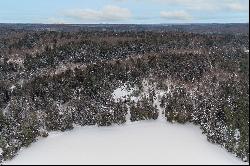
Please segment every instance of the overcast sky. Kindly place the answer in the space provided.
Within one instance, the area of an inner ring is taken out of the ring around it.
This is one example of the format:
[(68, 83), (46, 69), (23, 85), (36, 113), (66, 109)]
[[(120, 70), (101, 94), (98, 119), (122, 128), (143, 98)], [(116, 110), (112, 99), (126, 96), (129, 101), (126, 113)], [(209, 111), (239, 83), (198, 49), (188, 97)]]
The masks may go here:
[(162, 23), (225, 23), (248, 22), (249, 18), (249, 0), (0, 0), (0, 22), (5, 23), (119, 23), (153, 24)]

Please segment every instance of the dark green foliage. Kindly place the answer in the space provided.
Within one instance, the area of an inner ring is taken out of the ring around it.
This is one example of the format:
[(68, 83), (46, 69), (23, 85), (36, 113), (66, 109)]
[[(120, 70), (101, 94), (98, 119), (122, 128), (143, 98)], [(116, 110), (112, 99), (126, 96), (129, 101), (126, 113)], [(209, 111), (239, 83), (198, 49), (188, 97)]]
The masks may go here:
[(166, 101), (165, 108), (165, 115), (167, 119), (167, 121), (172, 122), (176, 122), (184, 124), (185, 123), (190, 121), (192, 117), (191, 116), (193, 110), (193, 106), (191, 101), (189, 97), (182, 88), (178, 88), (180, 89), (175, 89), (176, 91), (171, 93), (173, 94), (171, 96), (167, 96), (167, 99), (164, 100)]
[(151, 105), (153, 104), (150, 104), (145, 98), (143, 101), (139, 102), (136, 104), (131, 106), (130, 111), (131, 116), (130, 119), (132, 122), (135, 121), (145, 120), (149, 120), (151, 119), (155, 120), (157, 119), (159, 114), (156, 108)]
[(55, 131), (59, 130), (63, 131), (74, 128), (73, 127), (73, 120), (72, 115), (69, 108), (68, 109), (62, 108), (60, 108), (59, 104), (55, 105), (54, 103), (52, 106), (51, 104), (48, 110), (46, 110), (46, 115), (45, 124), (47, 129), (50, 130)]
[[(240, 96), (238, 100), (236, 102), (236, 109), (238, 110), (231, 110), (227, 107), (224, 108), (225, 115), (227, 124), (229, 128), (229, 137), (231, 137), (230, 141), (226, 145), (229, 150), (235, 153), (238, 157), (243, 158), (244, 158), (249, 161), (249, 98), (245, 96)], [(239, 134), (239, 138), (235, 139), (237, 133), (240, 133)], [(237, 132), (236, 134), (235, 132), (236, 130)], [(236, 148), (235, 144), (237, 144)]]
[(107, 111), (108, 112), (104, 112), (98, 113), (97, 124), (99, 126), (111, 126), (113, 121), (113, 116), (114, 118), (113, 114)]
[(114, 116), (114, 123), (119, 124), (124, 124), (126, 121), (126, 115), (128, 114), (128, 110), (126, 106), (127, 105), (125, 105), (122, 103), (118, 103), (114, 109), (113, 118)]

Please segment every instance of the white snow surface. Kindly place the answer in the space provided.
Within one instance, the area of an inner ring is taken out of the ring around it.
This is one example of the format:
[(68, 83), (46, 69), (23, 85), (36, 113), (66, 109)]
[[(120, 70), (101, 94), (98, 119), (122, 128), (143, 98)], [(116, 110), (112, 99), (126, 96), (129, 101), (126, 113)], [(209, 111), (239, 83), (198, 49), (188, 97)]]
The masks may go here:
[(62, 165), (69, 164), (125, 164), (146, 164), (144, 165), (153, 164), (209, 164), (238, 165), (248, 164), (235, 157), (219, 146), (208, 142), (205, 135), (202, 135), (199, 127), (191, 124), (182, 125), (178, 124), (173, 124), (159, 120), (155, 121), (145, 121), (126, 124), (121, 126), (103, 127), (92, 126), (84, 127), (77, 127), (73, 130), (62, 133), (63, 132), (53, 132), (46, 138), (41, 139), (27, 148), (22, 149), (19, 153), (19, 155), (12, 160), (4, 163), (5, 165), (14, 164), (12, 165), (43, 164), (47, 165), (52, 164), (58, 164)]
[(154, 105), (156, 105), (158, 110), (159, 108), (160, 110), (159, 105), (161, 104), (157, 104), (161, 101), (161, 99), (166, 93), (170, 93), (170, 91), (165, 92), (165, 91), (157, 89), (155, 84), (149, 83), (149, 81), (145, 79), (142, 83), (142, 92), (136, 95), (134, 93), (140, 89), (136, 86), (132, 88), (129, 86), (127, 85), (130, 83), (126, 83), (122, 86), (121, 86), (114, 90), (114, 91), (112, 94), (112, 96), (115, 102), (123, 101), (128, 100), (136, 102), (140, 101), (144, 98), (149, 98), (150, 91), (155, 91), (156, 95), (156, 99), (154, 99)]
[(120, 100), (123, 101), (127, 99), (129, 99), (129, 98), (134, 91), (136, 89), (132, 88), (129, 88), (125, 83), (124, 85), (120, 87), (115, 90), (114, 91), (112, 94), (114, 101), (117, 102)]

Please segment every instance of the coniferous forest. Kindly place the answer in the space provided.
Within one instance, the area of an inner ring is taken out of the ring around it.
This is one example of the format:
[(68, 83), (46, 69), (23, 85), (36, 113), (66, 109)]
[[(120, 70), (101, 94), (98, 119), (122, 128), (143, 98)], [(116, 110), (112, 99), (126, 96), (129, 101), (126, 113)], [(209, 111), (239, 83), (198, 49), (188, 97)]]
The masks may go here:
[[(162, 117), (171, 123), (192, 123), (199, 126), (208, 141), (224, 148), (244, 161), (249, 162), (249, 24), (209, 25), (177, 25), (173, 26), (127, 25), (101, 25), (94, 27), (75, 25), (16, 25), (0, 24), (0, 163), (13, 158), (22, 147), (27, 147), (41, 137), (47, 137), (50, 131), (61, 131), (72, 130), (75, 125), (94, 125), (101, 126), (121, 125), (129, 121), (155, 120)], [(114, 92), (122, 88), (129, 94), (122, 97), (116, 97)]]

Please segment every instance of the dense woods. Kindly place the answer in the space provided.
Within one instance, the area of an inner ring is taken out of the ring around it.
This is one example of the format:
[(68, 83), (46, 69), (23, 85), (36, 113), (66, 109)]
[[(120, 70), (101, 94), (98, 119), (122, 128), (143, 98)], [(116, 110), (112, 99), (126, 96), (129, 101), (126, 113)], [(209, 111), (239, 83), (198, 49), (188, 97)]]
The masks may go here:
[[(48, 136), (50, 131), (63, 131), (73, 129), (75, 125), (95, 125), (100, 126), (121, 125), (128, 121), (155, 120), (161, 117), (172, 123), (193, 123), (200, 126), (209, 141), (224, 147), (238, 157), (245, 161), (249, 161), (249, 33), (199, 33), (176, 30), (166, 30), (162, 27), (157, 30), (133, 30), (129, 31), (97, 30), (89, 32), (82, 30), (73, 31), (43, 30), (1, 29), (0, 43), (0, 161), (12, 159), (22, 147), (28, 146), (39, 138)], [(124, 98), (114, 97), (114, 91), (125, 86), (126, 92), (132, 92)], [(7, 35), (3, 35), (6, 30)]]

